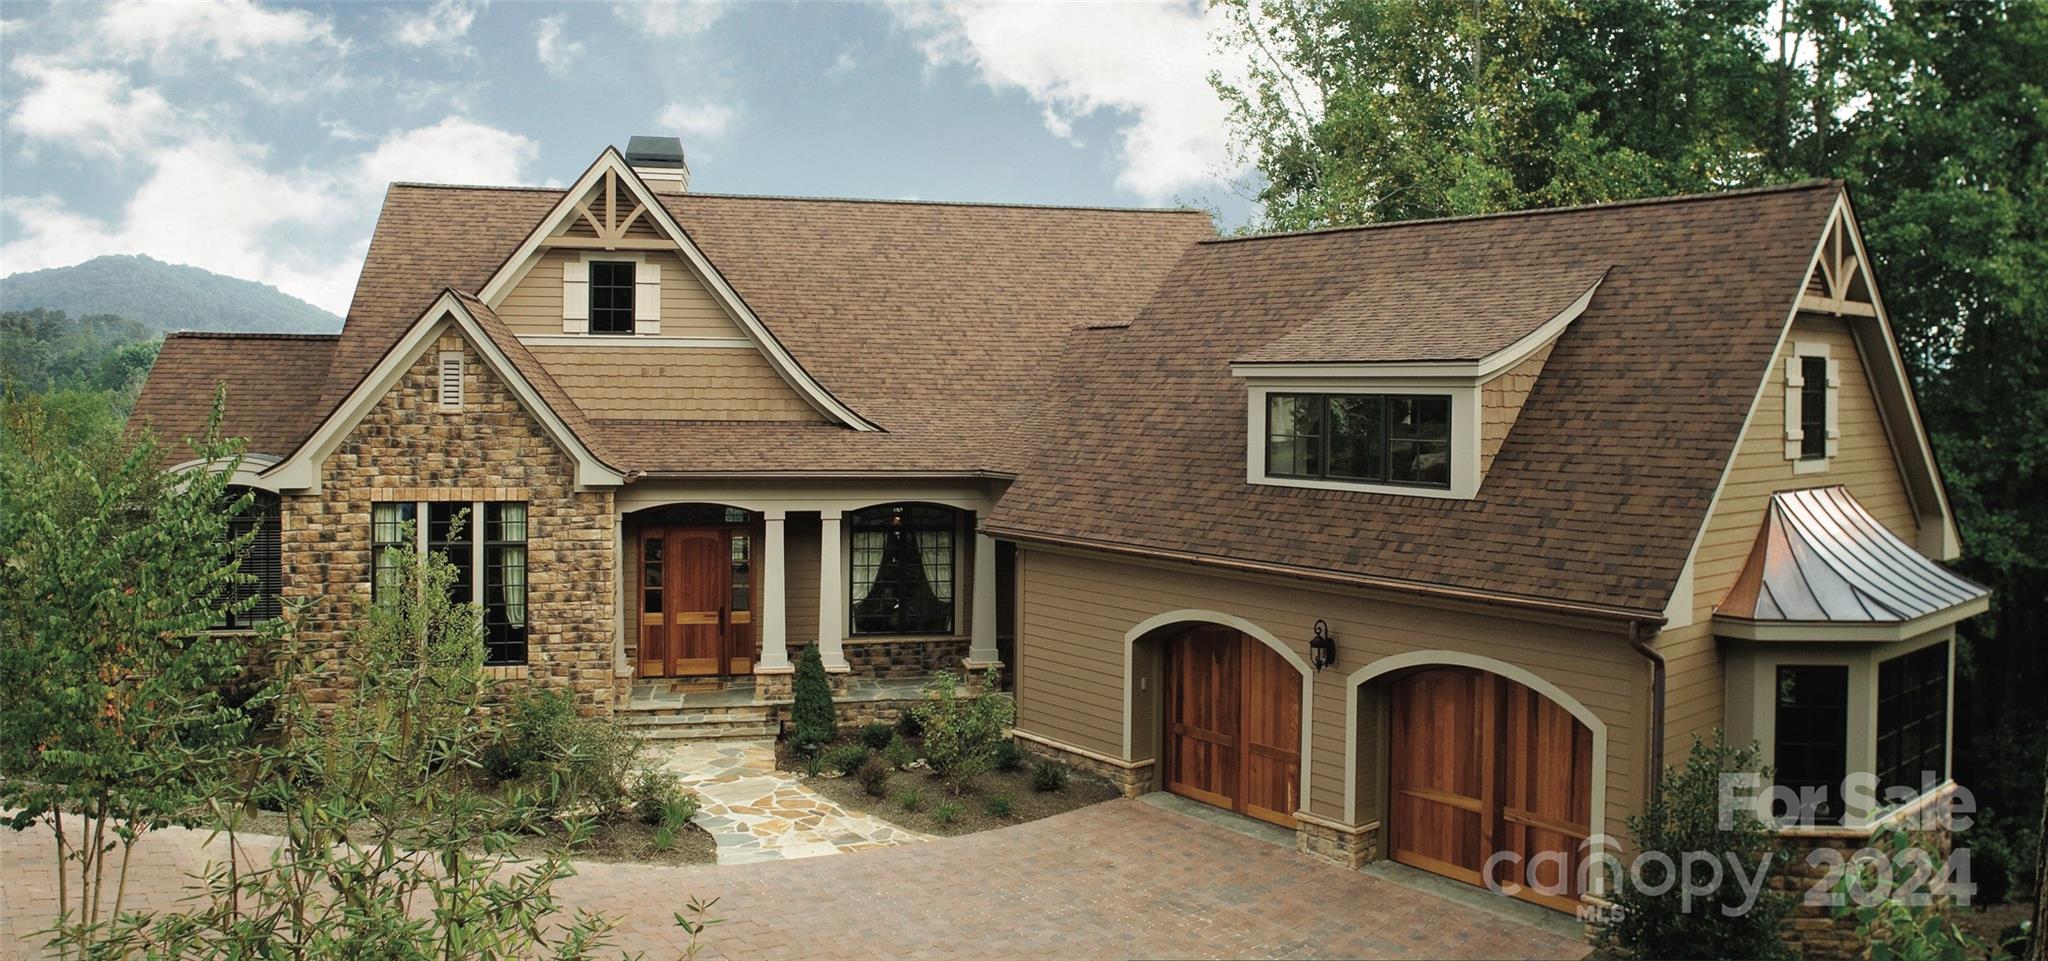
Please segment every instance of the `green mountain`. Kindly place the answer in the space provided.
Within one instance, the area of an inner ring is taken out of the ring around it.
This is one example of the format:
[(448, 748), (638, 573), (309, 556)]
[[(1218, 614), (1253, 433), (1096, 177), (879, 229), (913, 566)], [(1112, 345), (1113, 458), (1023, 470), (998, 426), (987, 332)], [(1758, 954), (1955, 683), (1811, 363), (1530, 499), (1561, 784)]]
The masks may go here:
[(341, 318), (268, 285), (218, 274), (197, 267), (170, 264), (145, 256), (101, 256), (77, 265), (15, 274), (0, 279), (0, 311), (60, 310), (74, 317), (111, 314), (138, 321), (153, 331), (201, 330), (205, 331), (332, 332), (340, 328)]

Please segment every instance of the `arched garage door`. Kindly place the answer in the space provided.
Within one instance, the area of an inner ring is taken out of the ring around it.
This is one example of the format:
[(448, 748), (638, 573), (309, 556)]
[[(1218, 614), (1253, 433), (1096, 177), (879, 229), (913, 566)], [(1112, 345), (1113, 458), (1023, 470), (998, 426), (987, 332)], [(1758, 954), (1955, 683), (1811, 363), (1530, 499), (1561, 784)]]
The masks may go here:
[(1284, 656), (1233, 628), (1205, 624), (1185, 631), (1167, 645), (1166, 725), (1164, 778), (1168, 791), (1292, 828), (1300, 802), (1301, 674)]
[(1482, 886), (1487, 863), (1497, 851), (1513, 853), (1495, 873), (1498, 879), (1524, 885), (1516, 896), (1562, 910), (1576, 910), (1581, 892), (1582, 843), (1591, 833), (1592, 733), (1566, 710), (1519, 683), (1486, 672), (1463, 668), (1436, 668), (1398, 678), (1391, 686), (1388, 848), (1393, 860)]

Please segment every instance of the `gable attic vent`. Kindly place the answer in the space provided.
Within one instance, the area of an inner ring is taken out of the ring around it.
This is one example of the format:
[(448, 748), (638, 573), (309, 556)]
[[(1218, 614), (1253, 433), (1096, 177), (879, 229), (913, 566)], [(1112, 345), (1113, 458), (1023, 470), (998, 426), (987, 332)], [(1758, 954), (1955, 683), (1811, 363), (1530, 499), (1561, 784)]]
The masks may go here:
[(632, 136), (624, 154), (627, 162), (654, 192), (662, 194), (681, 194), (687, 192), (690, 177), (680, 139), (675, 137), (645, 136)]
[(439, 355), (439, 406), (444, 410), (460, 410), (463, 402), (463, 357), (460, 351), (446, 351)]

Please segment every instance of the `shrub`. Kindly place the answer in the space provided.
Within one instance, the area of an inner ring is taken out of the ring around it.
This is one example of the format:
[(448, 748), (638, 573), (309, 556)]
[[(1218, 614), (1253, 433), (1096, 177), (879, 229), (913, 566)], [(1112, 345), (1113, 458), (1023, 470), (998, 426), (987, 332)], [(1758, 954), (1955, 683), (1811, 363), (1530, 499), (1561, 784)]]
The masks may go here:
[[(1007, 739), (1007, 731), (1014, 718), (1014, 705), (1007, 697), (996, 692), (980, 696), (961, 696), (959, 678), (949, 672), (935, 677), (925, 690), (926, 700), (914, 708), (924, 732), (924, 756), (934, 771), (958, 793), (970, 779), (988, 769), (994, 760), (996, 746)], [(996, 673), (992, 669), (983, 690), (994, 692), (999, 688)]]
[(899, 770), (907, 770), (917, 761), (917, 752), (910, 744), (899, 736), (892, 739), (884, 752), (884, 756), (890, 765)]
[(905, 812), (915, 812), (923, 806), (923, 796), (914, 788), (906, 788), (897, 795), (896, 804)]
[(701, 803), (694, 793), (683, 791), (665, 801), (659, 813), (659, 822), (663, 827), (679, 828), (690, 821), (699, 812)]
[(1015, 798), (1007, 793), (999, 793), (989, 797), (985, 803), (985, 810), (992, 817), (1007, 819), (1015, 814)]
[(864, 791), (870, 796), (879, 798), (885, 796), (891, 768), (887, 762), (878, 756), (869, 755), (857, 771), (857, 777)]
[(485, 754), (497, 759), (485, 762), (485, 769), (509, 769), (534, 788), (537, 802), (547, 813), (586, 812), (604, 818), (614, 817), (627, 806), (629, 788), (643, 744), (612, 717), (579, 715), (572, 694), (558, 689), (539, 689), (521, 693), (508, 705), (496, 744)]
[(1067, 783), (1069, 775), (1065, 766), (1048, 760), (1039, 762), (1034, 768), (1032, 774), (1032, 785), (1035, 790), (1041, 792), (1058, 792), (1063, 790)]
[(824, 760), (820, 754), (813, 752), (804, 755), (802, 759), (806, 776), (815, 778), (820, 776), (825, 769)]
[(1028, 756), (1013, 740), (1005, 739), (996, 745), (993, 752), (993, 763), (996, 769), (1005, 772), (1014, 772), (1020, 770)]
[(800, 749), (811, 750), (833, 741), (837, 736), (838, 722), (829, 682), (824, 670), (818, 645), (812, 644), (800, 650), (795, 670), (792, 711), (792, 739)]
[(960, 804), (954, 801), (943, 801), (932, 810), (932, 816), (936, 822), (942, 825), (949, 825), (955, 822), (963, 811)]
[[(1711, 743), (1696, 738), (1683, 767), (1664, 770), (1657, 798), (1639, 815), (1629, 816), (1627, 823), (1637, 852), (1662, 852), (1666, 858), (1641, 861), (1636, 870), (1617, 872), (1614, 909), (1599, 921), (1599, 948), (1630, 958), (1784, 958), (1788, 951), (1777, 932), (1793, 906), (1789, 895), (1771, 890), (1769, 881), (1784, 861), (1767, 826), (1747, 808), (1735, 811), (1728, 827), (1721, 827), (1720, 799), (1722, 775), (1748, 773), (1769, 784), (1769, 773), (1760, 769), (1756, 747), (1731, 748), (1718, 730)], [(1687, 852), (1711, 852), (1724, 863), (1767, 864), (1757, 901), (1745, 911), (1742, 885), (1718, 866), (1686, 860)], [(1673, 884), (1676, 865), (1688, 865), (1690, 875)], [(1719, 887), (1708, 886), (1719, 875)]]
[(897, 720), (896, 727), (899, 734), (906, 738), (920, 738), (923, 734), (923, 728), (920, 720), (913, 711), (906, 710), (900, 713)]
[(825, 767), (849, 775), (854, 773), (868, 760), (869, 752), (865, 746), (858, 744), (847, 744), (833, 747), (823, 754)]
[(1869, 945), (1869, 956), (1876, 959), (1951, 959), (1999, 957), (1992, 945), (1956, 923), (1949, 908), (1930, 905), (1910, 905), (1891, 897), (1873, 898), (1870, 893), (1894, 891), (1893, 865), (1939, 865), (1943, 857), (1923, 846), (1916, 845), (1907, 833), (1891, 825), (1872, 838), (1867, 849), (1876, 851), (1882, 867), (1874, 867), (1872, 859), (1860, 857), (1849, 860), (1831, 892), (1839, 899), (1830, 912), (1836, 918), (1854, 918), (1858, 939)]
[(895, 739), (895, 732), (891, 725), (877, 722), (864, 725), (860, 733), (862, 743), (869, 749), (879, 751), (888, 747)]
[(653, 825), (660, 822), (668, 805), (679, 797), (686, 796), (676, 775), (664, 770), (648, 768), (641, 770), (634, 778), (629, 794), (632, 809), (642, 823)]

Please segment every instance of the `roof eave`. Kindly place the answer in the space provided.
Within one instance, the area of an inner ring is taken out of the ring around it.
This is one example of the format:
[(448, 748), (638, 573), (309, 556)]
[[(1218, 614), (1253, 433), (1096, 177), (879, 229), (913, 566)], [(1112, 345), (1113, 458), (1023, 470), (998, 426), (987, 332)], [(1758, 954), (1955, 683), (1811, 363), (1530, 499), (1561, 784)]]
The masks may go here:
[(1732, 639), (1768, 642), (1823, 642), (1886, 643), (1908, 640), (1955, 624), (1988, 610), (1990, 598), (1986, 594), (1919, 617), (1901, 621), (1833, 621), (1754, 619), (1716, 614), (1713, 620), (1715, 635)]

